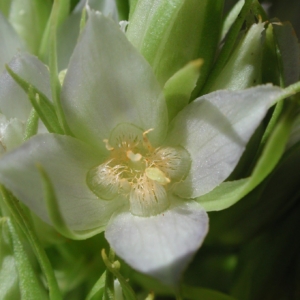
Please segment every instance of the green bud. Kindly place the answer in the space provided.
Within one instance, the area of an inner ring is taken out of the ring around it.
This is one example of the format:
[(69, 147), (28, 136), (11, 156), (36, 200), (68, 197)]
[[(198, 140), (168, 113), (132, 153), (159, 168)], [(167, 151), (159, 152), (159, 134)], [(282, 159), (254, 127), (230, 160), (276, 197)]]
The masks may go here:
[(160, 1), (138, 0), (130, 14), (127, 36), (132, 43), (141, 53), (151, 65), (159, 81), (162, 85), (177, 71), (186, 65), (190, 61), (201, 57), (204, 61), (200, 82), (205, 77), (214, 57), (219, 37), (222, 15), (223, 0), (214, 1), (202, 0), (204, 1), (192, 0), (175, 0), (171, 1), (167, 0)]
[(261, 83), (261, 68), (263, 48), (265, 38), (264, 29), (264, 24), (260, 22), (258, 24), (254, 24), (245, 35), (238, 44), (229, 58), (222, 70), (214, 80), (210, 88), (211, 91), (222, 89), (239, 90), (251, 87)]
[(31, 0), (12, 0), (9, 15), (9, 20), (12, 25), (21, 38), (25, 41), (30, 52), (34, 54), (38, 54), (38, 52), (43, 33), (46, 26), (47, 21), (50, 14), (51, 7), (51, 3), (49, 1)]

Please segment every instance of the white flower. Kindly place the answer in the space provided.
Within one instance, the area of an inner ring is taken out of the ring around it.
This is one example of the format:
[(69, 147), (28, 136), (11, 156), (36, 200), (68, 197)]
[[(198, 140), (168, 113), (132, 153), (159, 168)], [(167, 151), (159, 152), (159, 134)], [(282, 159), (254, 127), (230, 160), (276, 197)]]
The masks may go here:
[(105, 236), (115, 252), (135, 269), (153, 276), (170, 285), (175, 285), (194, 254), (202, 243), (208, 229), (208, 217), (196, 198), (209, 192), (226, 179), (235, 167), (249, 139), (271, 105), (282, 96), (282, 90), (276, 87), (264, 86), (242, 91), (220, 91), (201, 97), (187, 106), (168, 124), (166, 104), (160, 87), (151, 68), (145, 60), (127, 40), (117, 24), (100, 14), (91, 12), (84, 31), (73, 53), (63, 85), (61, 97), (65, 116), (74, 137), (55, 134), (41, 134), (34, 137), (18, 149), (4, 156), (0, 163), (0, 181), (45, 221), (50, 223), (54, 220), (44, 200), (43, 181), (36, 165), (41, 165), (47, 174), (53, 186), (59, 208), (68, 228), (79, 236), (87, 237), (105, 230)]

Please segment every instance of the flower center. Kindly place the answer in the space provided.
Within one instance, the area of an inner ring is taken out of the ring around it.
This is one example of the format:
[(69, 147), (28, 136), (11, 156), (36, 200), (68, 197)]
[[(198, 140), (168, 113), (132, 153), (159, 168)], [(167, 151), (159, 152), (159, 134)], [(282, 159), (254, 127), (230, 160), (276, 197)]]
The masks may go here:
[(170, 204), (168, 193), (173, 183), (182, 180), (186, 175), (189, 169), (190, 161), (188, 153), (183, 148), (163, 147), (154, 148), (151, 144), (148, 135), (152, 130), (143, 131), (133, 125), (124, 123), (118, 125), (112, 132), (109, 140), (104, 140), (106, 148), (109, 152), (108, 159), (103, 163), (88, 171), (87, 180), (88, 185), (93, 192), (102, 199), (109, 200), (121, 195), (129, 199), (130, 209), (132, 214), (140, 216), (149, 216), (158, 214), (168, 208)]

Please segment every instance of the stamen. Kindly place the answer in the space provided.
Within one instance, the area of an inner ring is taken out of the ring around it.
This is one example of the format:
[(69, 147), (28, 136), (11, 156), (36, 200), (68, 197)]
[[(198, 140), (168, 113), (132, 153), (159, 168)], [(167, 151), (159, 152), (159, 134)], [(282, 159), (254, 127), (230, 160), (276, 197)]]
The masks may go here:
[(88, 171), (87, 176), (87, 183), (91, 190), (101, 199), (109, 200), (122, 195), (122, 198), (128, 199), (131, 213), (137, 216), (145, 217), (157, 215), (165, 210), (170, 204), (168, 194), (172, 188), (171, 184), (184, 179), (188, 172), (190, 167), (190, 157), (187, 151), (180, 147), (169, 147), (153, 148), (147, 134), (155, 129), (151, 128), (143, 132), (140, 128), (128, 123), (120, 123), (112, 131), (109, 139), (103, 139), (106, 149), (110, 151), (108, 160)]
[(87, 183), (91, 190), (98, 196), (102, 199), (109, 200), (114, 198), (118, 194), (120, 190), (121, 180), (121, 176), (124, 170), (124, 167), (119, 165), (112, 167), (109, 165), (111, 161), (106, 162), (97, 167), (90, 170), (87, 175)]
[(157, 182), (162, 185), (165, 185), (171, 182), (171, 180), (159, 169), (154, 167), (150, 167), (145, 169), (145, 173), (148, 178)]
[(136, 183), (132, 187), (131, 192), (129, 197), (130, 203), (130, 209), (132, 214), (139, 216), (146, 217), (156, 215), (160, 213), (166, 209), (170, 205), (169, 200), (165, 188), (160, 184), (144, 175), (140, 177)]
[(143, 141), (144, 147), (145, 147), (150, 151), (152, 152), (154, 149), (151, 144), (148, 138), (147, 139), (147, 134), (155, 129), (153, 128), (151, 128), (143, 132)]
[(156, 149), (151, 159), (150, 166), (155, 167), (162, 171), (165, 175), (165, 176), (170, 178), (174, 181), (179, 181), (183, 179), (187, 174), (190, 167), (190, 158), (188, 152), (182, 148), (178, 147), (175, 148), (171, 147), (166, 147), (164, 148), (160, 148)]

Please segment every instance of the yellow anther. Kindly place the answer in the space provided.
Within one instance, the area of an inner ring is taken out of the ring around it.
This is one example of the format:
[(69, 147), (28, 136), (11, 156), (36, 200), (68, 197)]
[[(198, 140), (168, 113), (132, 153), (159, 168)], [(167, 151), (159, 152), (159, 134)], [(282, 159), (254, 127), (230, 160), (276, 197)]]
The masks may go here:
[(157, 182), (162, 185), (166, 185), (166, 184), (170, 183), (171, 180), (159, 169), (154, 167), (150, 167), (145, 169), (145, 173), (148, 178)]

